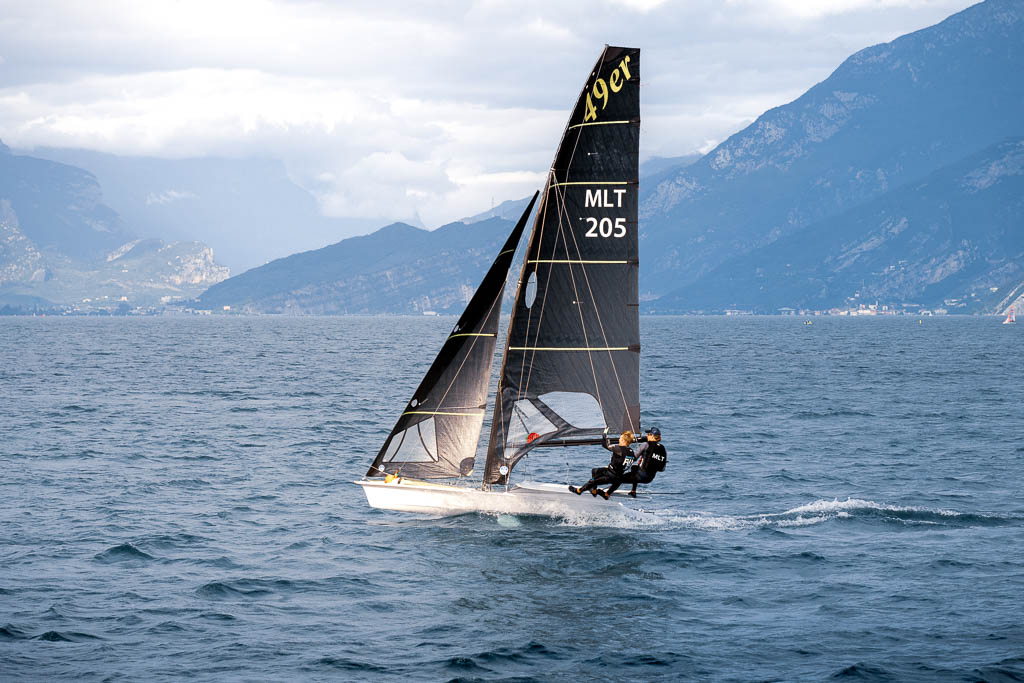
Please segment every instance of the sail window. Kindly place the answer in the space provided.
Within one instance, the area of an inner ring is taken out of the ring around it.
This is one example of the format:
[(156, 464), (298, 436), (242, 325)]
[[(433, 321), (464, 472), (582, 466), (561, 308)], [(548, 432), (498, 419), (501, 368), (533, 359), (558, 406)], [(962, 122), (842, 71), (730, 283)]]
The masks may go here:
[(431, 417), (410, 427), (403, 431), (393, 435), (391, 441), (383, 459), (384, 462), (438, 462), (435, 423), (435, 419)]
[(536, 299), (537, 291), (537, 272), (535, 269), (530, 275), (527, 283), (524, 300), (524, 304), (528, 309), (531, 308)]
[(517, 400), (513, 407), (513, 413), (506, 439), (506, 447), (515, 447), (526, 443), (531, 434), (543, 435), (556, 431), (555, 425), (542, 415), (538, 410), (528, 399)]
[(606, 426), (603, 412), (600, 405), (594, 396), (588, 393), (578, 392), (549, 392), (539, 397), (553, 412), (571, 425), (578, 428), (602, 428)]

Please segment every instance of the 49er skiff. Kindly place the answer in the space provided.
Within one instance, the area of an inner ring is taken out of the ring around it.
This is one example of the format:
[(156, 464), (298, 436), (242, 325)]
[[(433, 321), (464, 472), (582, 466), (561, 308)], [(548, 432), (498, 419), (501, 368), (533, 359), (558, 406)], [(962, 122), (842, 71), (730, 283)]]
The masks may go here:
[(471, 474), (486, 408), (488, 383), (497, 336), (503, 290), (514, 253), (538, 195), (534, 195), (367, 472), (359, 483), (372, 507), (439, 514), (473, 511), (556, 514), (567, 508), (592, 508), (609, 503), (570, 493), (564, 484), (509, 483), (512, 470), (523, 457), (537, 449), (599, 445), (605, 428), (614, 435), (627, 429), (639, 432), (638, 205), (639, 93), (639, 49), (606, 46), (579, 96), (554, 159), (529, 238), (508, 329), (481, 488), (426, 480), (463, 480)]

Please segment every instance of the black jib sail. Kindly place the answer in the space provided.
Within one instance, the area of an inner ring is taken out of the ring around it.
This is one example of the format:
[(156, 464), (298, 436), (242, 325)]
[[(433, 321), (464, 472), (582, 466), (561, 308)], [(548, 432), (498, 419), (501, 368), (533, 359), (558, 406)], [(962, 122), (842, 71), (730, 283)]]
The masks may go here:
[(537, 198), (535, 194), (400, 417), (367, 473), (368, 477), (396, 474), (420, 478), (451, 478), (471, 474), (483, 419), (500, 315), (501, 301), (509, 268), (527, 220)]
[(505, 484), (512, 466), (534, 447), (593, 443), (606, 427), (612, 432), (639, 428), (638, 205), (639, 86), (640, 73), (639, 50), (608, 46), (599, 58), (574, 108), (553, 163), (530, 239), (514, 304), (493, 419), (483, 484)]

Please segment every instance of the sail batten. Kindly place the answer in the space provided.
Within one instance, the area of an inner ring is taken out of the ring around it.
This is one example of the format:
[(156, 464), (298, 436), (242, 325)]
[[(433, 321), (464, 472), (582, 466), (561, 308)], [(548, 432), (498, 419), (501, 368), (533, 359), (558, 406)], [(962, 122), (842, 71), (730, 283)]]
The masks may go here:
[(565, 445), (591, 443), (606, 428), (615, 431), (639, 427), (638, 215), (639, 49), (606, 47), (587, 81), (569, 119), (546, 182), (543, 198), (530, 236), (513, 307), (492, 422), (484, 485), (505, 483), (512, 466), (529, 451), (546, 443)]
[(486, 410), (487, 391), (497, 337), (503, 291), (515, 251), (537, 198), (536, 193), (481, 282), (455, 327), (443, 343), (440, 351), (384, 443), (365, 476), (372, 477), (396, 474), (425, 479), (467, 476), (472, 473), (475, 453)]

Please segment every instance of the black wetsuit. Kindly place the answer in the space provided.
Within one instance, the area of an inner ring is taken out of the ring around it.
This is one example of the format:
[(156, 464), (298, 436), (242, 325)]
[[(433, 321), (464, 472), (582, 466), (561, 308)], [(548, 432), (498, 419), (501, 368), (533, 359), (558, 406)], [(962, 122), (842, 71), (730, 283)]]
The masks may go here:
[(644, 441), (638, 449), (637, 454), (637, 464), (630, 468), (630, 472), (625, 472), (619, 481), (612, 484), (607, 491), (611, 495), (622, 483), (631, 483), (634, 495), (638, 484), (648, 484), (653, 480), (658, 472), (664, 471), (667, 461), (667, 454), (663, 445), (657, 441)]
[(580, 492), (591, 490), (606, 484), (612, 484), (617, 488), (621, 481), (625, 468), (625, 464), (627, 460), (631, 462), (635, 459), (634, 453), (628, 446), (612, 445), (605, 434), (603, 440), (603, 447), (613, 453), (607, 467), (597, 468), (592, 469), (592, 479), (580, 488)]

